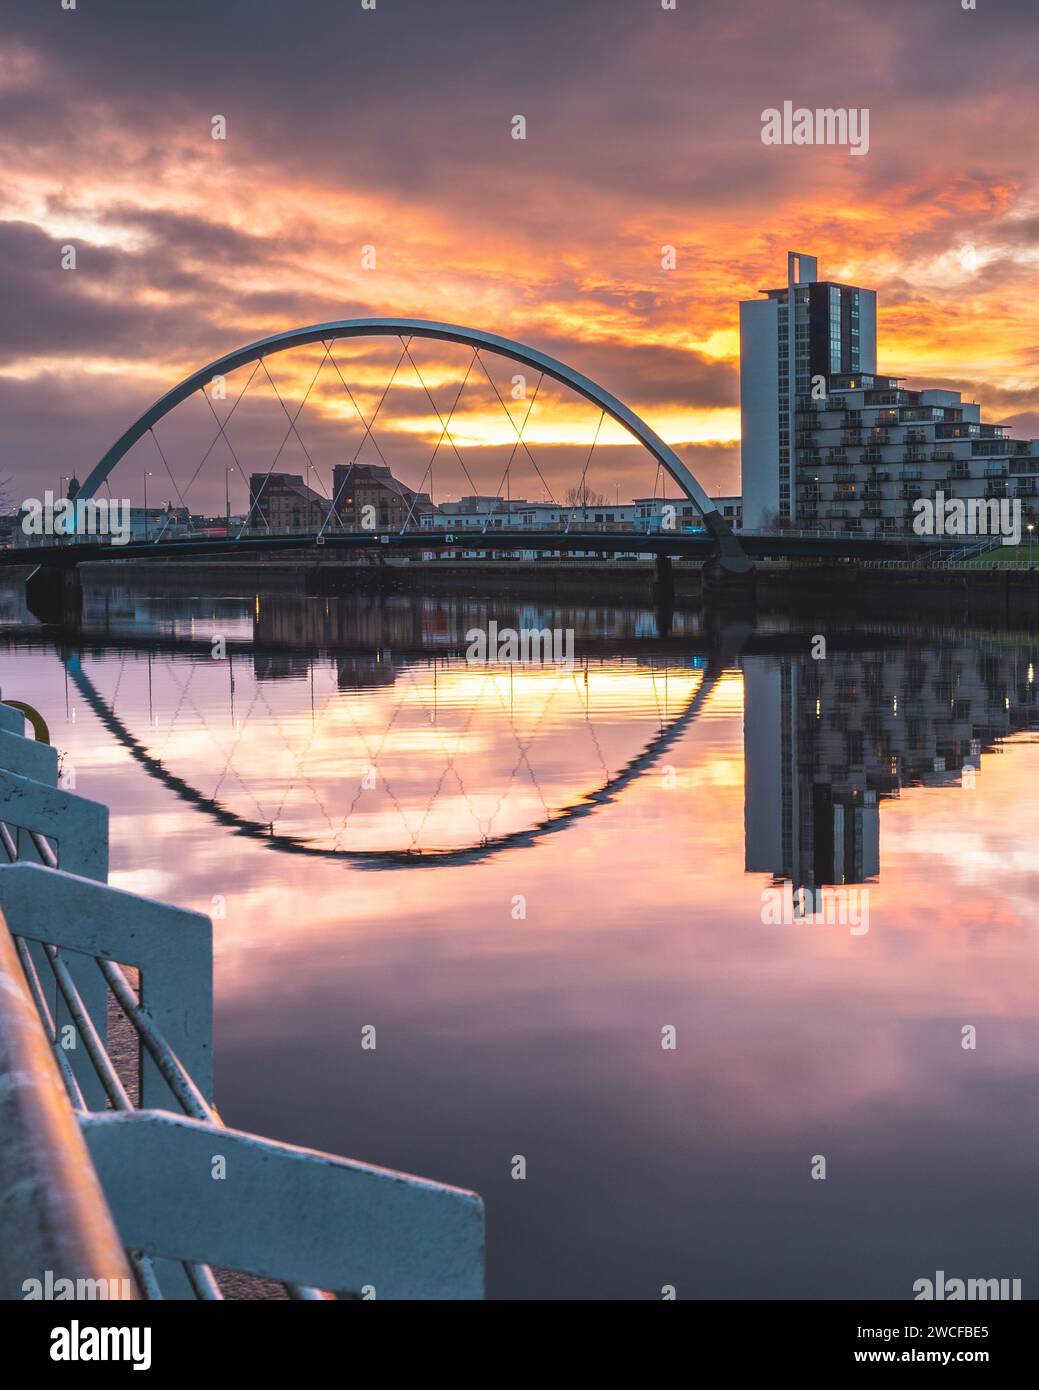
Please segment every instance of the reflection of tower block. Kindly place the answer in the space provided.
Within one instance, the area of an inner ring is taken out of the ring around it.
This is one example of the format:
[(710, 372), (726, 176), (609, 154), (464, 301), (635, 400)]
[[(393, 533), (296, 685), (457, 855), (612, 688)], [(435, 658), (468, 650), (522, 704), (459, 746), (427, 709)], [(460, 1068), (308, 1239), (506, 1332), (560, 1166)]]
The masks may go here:
[(815, 883), (835, 885), (865, 881), (879, 874), (879, 813), (876, 790), (855, 788), (838, 792), (828, 783), (816, 783), (813, 787), (814, 856), (813, 861)]

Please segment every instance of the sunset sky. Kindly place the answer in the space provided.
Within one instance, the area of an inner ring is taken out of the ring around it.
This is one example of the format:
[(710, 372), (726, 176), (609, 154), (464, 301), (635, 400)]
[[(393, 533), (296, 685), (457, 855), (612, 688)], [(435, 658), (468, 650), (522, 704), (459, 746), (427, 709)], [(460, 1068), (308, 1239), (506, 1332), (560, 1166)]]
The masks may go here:
[[(787, 247), (818, 255), (821, 275), (879, 290), (879, 370), (959, 390), (1022, 437), (1039, 435), (1039, 89), (1035, 80), (1034, 0), (980, 0), (974, 13), (955, 0), (678, 1), (672, 12), (655, 0), (410, 0), (256, 0), (80, 0), (73, 12), (42, 1), (5, 7), (0, 38), (0, 472), (10, 505), (89, 468), (139, 413), (180, 378), (232, 348), (272, 332), (340, 317), (410, 315), (465, 324), (523, 340), (567, 361), (620, 396), (676, 447), (711, 493), (739, 486), (738, 301), (783, 280)], [(763, 146), (760, 113), (789, 99), (796, 105), (870, 109), (870, 149)], [(402, 371), (376, 430), (385, 457), (414, 485), (442, 429), (417, 379)], [(456, 444), (480, 490), (495, 491), (515, 434), (485, 377), (459, 405)], [(581, 471), (599, 412), (547, 389), (529, 427), (554, 482)], [(305, 410), (320, 470), (351, 456), (362, 435), (328, 364)], [(269, 468), (285, 416), (261, 375), (252, 417), (242, 408), (233, 439), (244, 470)], [(335, 352), (362, 410), (373, 411), (400, 347), (393, 341)], [(206, 404), (157, 430), (172, 472), (184, 486), (215, 428)], [(651, 489), (654, 469), (607, 431), (597, 485), (624, 498)], [(471, 354), (420, 343), (415, 360), (445, 417)], [(142, 440), (116, 492), (138, 499), (143, 471), (157, 471), (150, 500), (176, 500), (154, 444)], [(279, 392), (299, 400), (322, 359), (320, 351), (268, 363)], [(187, 501), (223, 509), (225, 456), (215, 452)], [(438, 456), (437, 499), (472, 490), (450, 448)], [(293, 439), (278, 467), (304, 471)], [(495, 381), (504, 394), (514, 369), (498, 360)], [(61, 247), (76, 246), (76, 270), (61, 270)], [(516, 479), (513, 495), (538, 496), (531, 478)], [(227, 118), (227, 140), (210, 138), (216, 114)], [(527, 139), (511, 138), (513, 116), (526, 117)], [(661, 268), (663, 246), (676, 247), (676, 269)], [(362, 269), (363, 247), (375, 247), (376, 269)]]

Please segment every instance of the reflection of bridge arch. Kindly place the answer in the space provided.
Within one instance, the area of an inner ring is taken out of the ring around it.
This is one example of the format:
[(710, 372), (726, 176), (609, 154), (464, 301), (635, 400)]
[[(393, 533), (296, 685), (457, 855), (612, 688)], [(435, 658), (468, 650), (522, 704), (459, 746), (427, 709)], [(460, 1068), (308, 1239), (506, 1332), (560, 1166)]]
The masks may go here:
[(643, 445), (702, 512), (705, 524), (717, 541), (720, 559), (727, 570), (747, 571), (751, 566), (732, 530), (689, 469), (669, 445), (623, 402), (587, 377), (557, 359), (511, 339), (456, 325), (416, 319), (375, 318), (332, 321), (272, 335), (225, 355), (181, 381), (139, 417), (101, 459), (83, 483), (79, 496), (90, 499), (129, 449), (165, 415), (212, 380), (265, 357), (295, 347), (359, 337), (399, 335), (447, 341), (485, 349), (543, 373), (585, 397), (626, 429)]
[(67, 656), (64, 664), (81, 696), (106, 729), (118, 739), (145, 771), (187, 802), (237, 834), (257, 839), (282, 852), (343, 861), (359, 867), (377, 869), (455, 865), (481, 861), (508, 849), (533, 846), (539, 839), (564, 829), (601, 806), (609, 803), (676, 741), (699, 712), (720, 676), (723, 664), (712, 658), (696, 691), (671, 722), (605, 784), (527, 829), (486, 838), (480, 844), (460, 849), (413, 852), (406, 850), (385, 851), (320, 849), (297, 837), (272, 832), (270, 825), (241, 816), (170, 771), (159, 758), (153, 756), (106, 704), (82, 666), (78, 655)]

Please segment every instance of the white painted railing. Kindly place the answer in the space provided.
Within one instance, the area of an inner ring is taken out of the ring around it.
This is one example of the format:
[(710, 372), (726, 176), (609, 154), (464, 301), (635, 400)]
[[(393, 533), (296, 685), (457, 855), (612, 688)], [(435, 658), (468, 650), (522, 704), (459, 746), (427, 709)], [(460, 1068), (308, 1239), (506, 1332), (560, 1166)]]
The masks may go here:
[[(282, 1282), (293, 1297), (480, 1298), (483, 1293), (484, 1204), (475, 1193), (225, 1128), (212, 1097), (212, 927), (208, 917), (108, 886), (108, 809), (58, 787), (56, 751), (25, 737), (22, 713), (0, 702), (0, 1093), (19, 1100), (0, 1138), (0, 1212), (8, 1236), (0, 1245), (0, 1293), (9, 1298), (30, 1278), (112, 1278), (111, 1242), (102, 1261), (82, 1231), (116, 1229), (143, 1297), (223, 1298), (211, 1265)], [(113, 1060), (107, 1044), (110, 995), (134, 1031), (139, 1062), (135, 1078)], [(37, 1192), (40, 1217), (55, 1206), (68, 1214), (69, 1232), (39, 1242), (39, 1224), (24, 1206), (24, 1192)], [(70, 1179), (69, 1134), (89, 1153), (83, 1183)], [(54, 1096), (57, 1076), (64, 1082), (60, 1103)]]

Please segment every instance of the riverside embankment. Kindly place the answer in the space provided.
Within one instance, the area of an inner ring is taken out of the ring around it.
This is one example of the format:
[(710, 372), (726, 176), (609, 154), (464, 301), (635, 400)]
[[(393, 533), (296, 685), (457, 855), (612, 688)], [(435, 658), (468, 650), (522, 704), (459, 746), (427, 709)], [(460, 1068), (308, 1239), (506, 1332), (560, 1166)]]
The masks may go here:
[[(321, 596), (352, 593), (414, 593), (525, 597), (549, 601), (562, 598), (655, 602), (657, 571), (653, 561), (538, 560), (404, 561), (388, 559), (383, 563), (344, 563), (341, 559), (315, 560), (295, 555), (259, 561), (140, 560), (91, 562), (80, 565), (81, 581), (90, 585), (110, 583), (179, 594), (238, 594), (255, 588)], [(832, 606), (849, 614), (914, 613), (958, 621), (1031, 622), (1039, 619), (1039, 569), (1004, 566), (871, 566), (851, 562), (823, 563), (760, 562), (756, 568), (755, 599), (762, 610)], [(672, 567), (675, 601), (697, 604), (702, 600), (703, 568), (699, 562), (675, 560)]]

